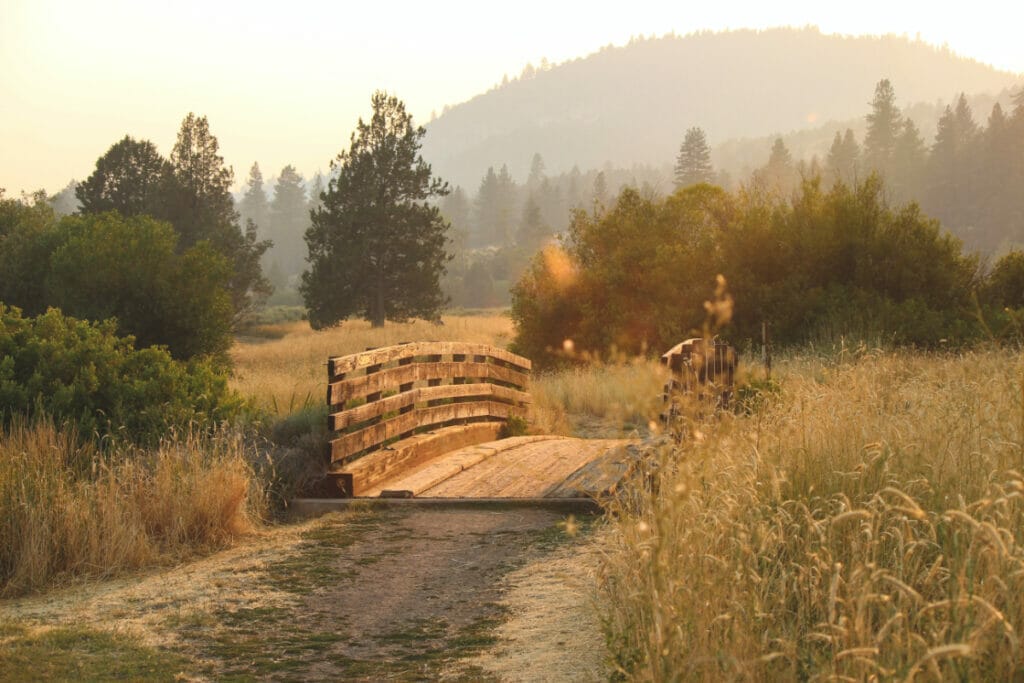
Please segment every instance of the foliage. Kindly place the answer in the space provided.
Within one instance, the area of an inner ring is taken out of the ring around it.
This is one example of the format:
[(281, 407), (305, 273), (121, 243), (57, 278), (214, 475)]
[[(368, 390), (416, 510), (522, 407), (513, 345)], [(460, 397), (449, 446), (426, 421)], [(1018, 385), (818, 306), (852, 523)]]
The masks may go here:
[(260, 268), (260, 257), (271, 246), (269, 242), (257, 240), (254, 225), (241, 229), (230, 190), (233, 179), (233, 170), (224, 166), (216, 137), (211, 134), (207, 118), (189, 113), (183, 121), (169, 160), (165, 160), (150, 141), (137, 141), (128, 136), (111, 147), (97, 162), (95, 171), (77, 190), (83, 213), (94, 214), (114, 210), (125, 216), (147, 215), (171, 223), (179, 235), (176, 248), (182, 252), (206, 240), (231, 265), (228, 287), (235, 319), (239, 320), (272, 291)]
[(138, 140), (126, 135), (97, 160), (95, 171), (75, 189), (83, 213), (99, 213), (116, 210), (124, 216), (148, 215), (159, 216), (165, 213), (170, 171), (169, 164), (160, 154), (154, 144), (147, 140)]
[(67, 237), (51, 256), (47, 284), (47, 302), (71, 316), (97, 321), (116, 317), (119, 335), (133, 335), (138, 346), (166, 345), (175, 358), (185, 359), (200, 355), (224, 356), (232, 342), (231, 326), (232, 310), (227, 289), (231, 272), (230, 265), (204, 241), (180, 254), (176, 253), (177, 235), (171, 226), (143, 215), (126, 219), (114, 212), (91, 216), (77, 216), (64, 219), (59, 227)]
[(852, 188), (839, 183), (826, 193), (817, 181), (804, 182), (799, 194), (790, 200), (755, 192), (734, 195), (707, 185), (692, 186), (664, 200), (646, 199), (628, 188), (604, 214), (576, 212), (564, 252), (545, 251), (513, 290), (513, 317), (517, 325), (516, 349), (541, 363), (550, 362), (568, 339), (577, 351), (605, 354), (614, 349), (633, 354), (665, 348), (700, 331), (704, 315), (703, 303), (718, 274), (723, 274), (737, 303), (728, 335), (737, 340), (760, 338), (762, 322), (769, 323), (774, 340), (790, 343), (815, 339), (831, 341), (849, 334), (863, 338), (885, 337), (897, 343), (926, 345), (967, 340), (978, 334), (970, 298), (977, 285), (977, 259), (963, 255), (959, 242), (939, 229), (914, 203), (895, 210), (885, 203), (880, 179), (873, 177)]
[(178, 250), (178, 235), (171, 226), (143, 215), (124, 217), (115, 212), (69, 216), (57, 221), (47, 205), (2, 201), (0, 207), (0, 262), (11, 276), (0, 281), (0, 302), (19, 307), (29, 316), (42, 314), (48, 306), (61, 308), (67, 315), (97, 321), (116, 317), (118, 333), (134, 336), (139, 346), (166, 345), (176, 358), (185, 359), (200, 355), (224, 356), (231, 343), (232, 308), (228, 291), (231, 275), (230, 265), (204, 241), (182, 252)]
[(386, 319), (402, 321), (411, 317), (436, 318), (444, 301), (439, 284), (447, 257), (445, 250), (447, 225), (438, 208), (427, 201), (432, 197), (446, 195), (448, 185), (431, 176), (431, 168), (418, 153), (426, 130), (412, 127), (412, 118), (398, 99), (379, 91), (372, 96), (373, 113), (369, 124), (360, 119), (348, 150), (341, 152), (331, 166), (335, 172), (323, 197), (323, 206), (312, 213), (312, 225), (305, 235), (309, 251), (310, 270), (303, 274), (301, 290), (309, 311), (310, 322), (316, 329), (334, 325), (355, 314), (370, 321), (376, 326), (382, 326)]
[(20, 310), (0, 304), (0, 419), (6, 426), (18, 415), (47, 415), (58, 421), (74, 424), (82, 435), (153, 445), (173, 430), (195, 426), (207, 428), (238, 416), (245, 405), (228, 387), (226, 376), (208, 360), (194, 360), (187, 363), (176, 361), (160, 346), (135, 350), (132, 337), (117, 337), (114, 321), (91, 323), (70, 318), (54, 308), (35, 318), (23, 317)]
[(171, 194), (167, 217), (182, 236), (181, 247), (187, 248), (205, 239), (232, 263), (233, 273), (229, 284), (236, 321), (254, 308), (272, 290), (261, 272), (260, 259), (271, 243), (257, 240), (255, 226), (248, 224), (244, 230), (240, 229), (230, 189), (233, 182), (233, 170), (224, 166), (217, 139), (210, 131), (206, 116), (198, 117), (190, 112), (182, 122), (170, 159), (171, 172), (176, 185)]

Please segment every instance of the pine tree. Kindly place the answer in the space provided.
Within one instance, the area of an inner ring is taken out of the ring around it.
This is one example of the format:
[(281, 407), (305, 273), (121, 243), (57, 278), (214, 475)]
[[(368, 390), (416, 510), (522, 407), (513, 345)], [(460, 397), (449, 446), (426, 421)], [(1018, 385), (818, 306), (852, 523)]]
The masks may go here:
[(866, 116), (868, 125), (864, 141), (864, 162), (867, 171), (876, 171), (886, 177), (889, 175), (897, 139), (902, 126), (902, 117), (896, 105), (894, 88), (888, 79), (884, 79), (876, 85), (874, 98), (871, 103), (872, 111)]
[(249, 177), (244, 195), (240, 202), (239, 209), (240, 219), (244, 223), (251, 220), (256, 226), (259, 233), (266, 237), (270, 237), (270, 211), (269, 202), (264, 187), (264, 181), (258, 163), (254, 162), (250, 170)]
[(710, 157), (710, 151), (704, 131), (698, 127), (691, 127), (687, 131), (678, 154), (675, 167), (675, 184), (677, 189), (700, 183), (711, 183), (714, 179), (714, 172)]
[(322, 204), (321, 196), (325, 189), (323, 175), (319, 171), (314, 175), (310, 185), (308, 196), (308, 211), (311, 212), (319, 208)]
[(449, 222), (453, 253), (458, 254), (468, 248), (468, 242), (471, 217), (471, 205), (462, 187), (458, 186), (440, 201), (440, 208), (443, 216)]
[(517, 199), (517, 186), (511, 175), (507, 166), (503, 164), (497, 175), (497, 205), (495, 214), (497, 221), (495, 228), (495, 243), (504, 246), (510, 245), (514, 237), (515, 214)]
[(224, 166), (223, 158), (219, 154), (219, 143), (210, 131), (207, 119), (189, 113), (183, 121), (170, 158), (170, 186), (165, 195), (168, 205), (166, 215), (181, 235), (179, 249), (186, 249), (205, 239), (232, 264), (234, 272), (229, 285), (237, 322), (269, 294), (272, 289), (261, 271), (260, 258), (270, 246), (270, 241), (258, 241), (255, 224), (247, 222), (243, 233), (230, 191), (233, 180), (233, 169)]
[(527, 188), (529, 192), (537, 189), (546, 177), (545, 172), (545, 164), (542, 157), (539, 153), (535, 153), (531, 161), (531, 165), (527, 181)]
[(543, 220), (540, 208), (533, 194), (530, 194), (524, 204), (517, 235), (517, 246), (526, 252), (531, 254), (539, 248), (550, 234), (550, 230)]
[(474, 214), (475, 230), (470, 231), (469, 240), (470, 246), (483, 246), (495, 243), (499, 225), (498, 211), (500, 190), (497, 176), (493, 167), (489, 167), (482, 180), (475, 199)]
[(607, 184), (607, 180), (604, 171), (600, 171), (596, 176), (593, 184), (592, 201), (594, 215), (604, 213), (609, 201)]
[(782, 138), (778, 137), (773, 144), (767, 164), (755, 172), (755, 181), (768, 191), (777, 195), (785, 195), (791, 192), (797, 187), (799, 176), (791, 155)]
[(299, 274), (304, 268), (306, 252), (302, 237), (310, 224), (308, 204), (302, 177), (293, 166), (287, 165), (281, 171), (274, 188), (274, 197), (270, 206), (270, 227), (269, 234), (274, 243), (272, 253), (286, 277)]
[[(938, 122), (937, 131), (928, 166), (929, 190), (929, 209), (952, 230), (960, 232), (972, 227), (978, 200), (976, 193), (980, 186), (976, 177), (976, 169), (978, 128), (965, 97), (962, 93), (955, 107), (947, 106)], [(968, 242), (977, 243), (979, 235), (968, 235)]]
[(312, 215), (312, 224), (305, 237), (309, 250), (310, 271), (303, 273), (301, 291), (307, 306), (311, 325), (316, 329), (338, 324), (350, 316), (359, 315), (378, 328), (390, 319), (400, 321), (413, 317), (435, 319), (445, 301), (440, 288), (440, 277), (445, 273), (447, 224), (430, 198), (448, 195), (448, 185), (431, 175), (431, 168), (419, 154), (425, 129), (414, 125), (401, 100), (379, 91), (372, 96), (372, 117), (368, 123), (360, 119), (347, 151), (341, 151), (331, 166), (335, 172), (324, 195), (324, 205)]
[(149, 215), (164, 218), (166, 211), (166, 185), (170, 172), (168, 163), (160, 154), (153, 143), (147, 140), (136, 140), (128, 135), (109, 148), (107, 152), (97, 160), (95, 171), (74, 190), (82, 213), (99, 213), (116, 209), (123, 216)]
[(826, 169), (832, 181), (839, 181), (851, 187), (855, 185), (858, 179), (860, 149), (852, 130), (847, 128), (844, 135), (836, 132), (826, 160)]
[(921, 199), (923, 180), (927, 159), (927, 150), (923, 139), (915, 123), (907, 117), (903, 122), (902, 129), (896, 140), (892, 159), (889, 183), (897, 202), (902, 203)]

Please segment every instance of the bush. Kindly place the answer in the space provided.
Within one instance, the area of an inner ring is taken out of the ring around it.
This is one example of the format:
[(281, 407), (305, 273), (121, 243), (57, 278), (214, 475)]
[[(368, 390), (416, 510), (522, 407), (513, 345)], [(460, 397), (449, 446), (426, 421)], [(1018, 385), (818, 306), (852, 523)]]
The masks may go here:
[(59, 308), (70, 316), (97, 321), (116, 317), (118, 333), (135, 337), (138, 346), (165, 345), (176, 359), (186, 359), (201, 355), (225, 356), (232, 342), (233, 307), (228, 291), (233, 272), (231, 264), (205, 241), (179, 253), (179, 238), (172, 225), (144, 216), (123, 217), (115, 212), (66, 217), (58, 221), (49, 207), (0, 199), (0, 267), (6, 276), (0, 280), (0, 301), (21, 308), (29, 315), (39, 315), (49, 307)]
[(69, 317), (54, 308), (35, 318), (23, 318), (19, 309), (0, 305), (0, 419), (6, 427), (14, 416), (46, 414), (59, 421), (73, 423), (83, 436), (107, 437), (119, 441), (153, 445), (173, 430), (196, 425), (204, 428), (237, 417), (245, 406), (242, 400), (228, 389), (226, 375), (209, 360), (175, 361), (164, 347), (134, 349), (132, 337), (118, 337), (114, 322), (90, 323)]
[[(975, 339), (979, 334), (970, 298), (979, 283), (977, 258), (963, 254), (961, 244), (920, 212), (916, 203), (893, 209), (884, 200), (882, 183), (874, 176), (853, 188), (840, 184), (824, 192), (817, 180), (805, 182), (801, 193), (789, 202), (748, 192), (733, 195), (705, 184), (686, 188), (663, 200), (647, 199), (631, 188), (624, 190), (611, 210), (598, 214), (575, 212), (564, 251), (542, 253), (513, 290), (512, 316), (517, 325), (516, 348), (542, 366), (556, 361), (564, 340), (572, 340), (574, 351), (603, 356), (614, 349), (631, 354), (665, 350), (677, 342), (700, 333), (705, 316), (704, 302), (718, 275), (724, 275), (736, 304), (731, 326), (722, 333), (736, 342), (760, 338), (762, 323), (767, 322), (777, 343), (797, 343), (838, 337), (885, 338), (897, 343), (924, 346)], [(998, 290), (1016, 291), (1010, 265), (998, 271), (1008, 284)]]

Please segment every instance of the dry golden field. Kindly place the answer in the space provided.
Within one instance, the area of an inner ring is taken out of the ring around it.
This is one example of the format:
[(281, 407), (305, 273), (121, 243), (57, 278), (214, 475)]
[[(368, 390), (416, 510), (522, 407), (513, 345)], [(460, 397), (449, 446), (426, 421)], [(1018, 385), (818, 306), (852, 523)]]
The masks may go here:
[(1024, 673), (1024, 410), (1022, 399), (1023, 362), (1020, 353), (996, 349), (953, 355), (861, 351), (857, 353), (792, 359), (777, 366), (778, 392), (750, 413), (680, 424), (681, 442), (650, 448), (647, 471), (638, 476), (613, 519), (602, 580), (602, 601), (609, 646), (620, 670), (635, 680), (1020, 680)]

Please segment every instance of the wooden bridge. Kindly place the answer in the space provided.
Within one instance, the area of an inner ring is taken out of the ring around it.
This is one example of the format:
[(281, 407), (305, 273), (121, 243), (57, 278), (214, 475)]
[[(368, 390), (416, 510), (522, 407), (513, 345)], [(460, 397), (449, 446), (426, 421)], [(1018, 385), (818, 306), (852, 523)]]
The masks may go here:
[(550, 436), (503, 436), (524, 430), (531, 400), (528, 390), (531, 360), (489, 345), (450, 342), (416, 342), (381, 348), (328, 360), (329, 429), (336, 434), (330, 445), (330, 466), (325, 494), (329, 497), (558, 499), (592, 497), (613, 488), (625, 473), (624, 440), (589, 440)]

